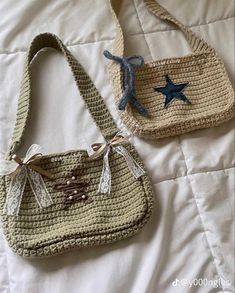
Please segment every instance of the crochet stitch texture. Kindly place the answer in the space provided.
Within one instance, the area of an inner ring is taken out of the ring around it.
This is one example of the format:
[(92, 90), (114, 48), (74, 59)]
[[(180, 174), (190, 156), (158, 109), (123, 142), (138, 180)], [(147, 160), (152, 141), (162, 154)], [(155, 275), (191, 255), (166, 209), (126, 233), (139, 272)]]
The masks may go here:
[[(13, 250), (18, 254), (25, 257), (44, 257), (59, 254), (71, 249), (111, 243), (128, 237), (135, 234), (145, 225), (151, 214), (153, 202), (153, 194), (150, 182), (146, 174), (137, 181), (132, 175), (123, 157), (116, 153), (112, 152), (109, 159), (112, 172), (112, 190), (110, 195), (102, 195), (97, 193), (97, 189), (103, 164), (102, 157), (95, 161), (88, 161), (87, 151), (81, 150), (75, 150), (62, 153), (41, 156), (39, 163), (40, 167), (54, 175), (52, 179), (44, 178), (46, 186), (53, 200), (53, 205), (44, 209), (39, 209), (28, 183), (26, 185), (18, 216), (8, 216), (3, 212), (6, 195), (11, 179), (6, 176), (0, 177), (0, 212), (6, 239)], [(58, 37), (48, 32), (35, 37), (30, 47), (27, 55), (18, 107), (16, 123), (11, 147), (8, 156), (8, 160), (16, 152), (20, 145), (26, 126), (29, 110), (31, 96), (30, 63), (37, 52), (46, 47), (51, 47), (61, 52), (66, 58), (72, 71), (81, 95), (84, 99), (94, 119), (107, 140), (115, 136), (118, 130), (102, 98), (83, 68), (71, 54)], [(76, 202), (65, 210), (63, 191), (56, 190), (55, 186), (64, 182), (71, 174), (79, 178), (89, 179), (89, 184), (86, 188), (85, 194), (92, 198), (92, 202), (86, 203)], [(132, 145), (128, 144), (126, 148), (135, 160), (144, 168), (137, 153)]]
[[(139, 101), (148, 112), (150, 116), (144, 117), (137, 112), (131, 105), (127, 106), (126, 110), (119, 112), (121, 118), (128, 128), (135, 134), (141, 137), (153, 139), (177, 135), (198, 129), (216, 126), (230, 119), (234, 116), (234, 91), (225, 69), (223, 62), (214, 50), (203, 40), (172, 16), (170, 13), (154, 0), (143, 0), (146, 6), (156, 16), (173, 24), (183, 32), (193, 52), (189, 55), (183, 57), (173, 58), (168, 58), (161, 60), (146, 62), (143, 66), (135, 68), (135, 91)], [(191, 101), (192, 105), (185, 104), (179, 100), (175, 100), (170, 107), (164, 108), (164, 104), (162, 98), (162, 94), (154, 91), (154, 87), (161, 87), (165, 86), (165, 76), (169, 75), (176, 85), (187, 81), (188, 85), (183, 94)], [(121, 58), (124, 56), (124, 35), (118, 19), (121, 1), (114, 1), (110, 0), (110, 7), (116, 26), (116, 34), (112, 54)], [(115, 62), (111, 61), (109, 65), (109, 73), (113, 82), (113, 89), (117, 104), (124, 92), (122, 70), (120, 66)]]

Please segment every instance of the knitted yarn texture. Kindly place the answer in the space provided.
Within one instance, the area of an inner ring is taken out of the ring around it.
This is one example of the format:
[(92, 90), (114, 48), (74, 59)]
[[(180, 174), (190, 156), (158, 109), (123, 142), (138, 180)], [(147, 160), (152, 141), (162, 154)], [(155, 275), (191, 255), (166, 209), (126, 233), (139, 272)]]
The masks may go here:
[[(179, 28), (184, 34), (192, 50), (192, 54), (182, 57), (166, 59), (148, 62), (134, 69), (135, 86), (134, 93), (138, 98), (139, 104), (147, 111), (148, 115), (143, 115), (133, 107), (133, 103), (129, 103), (125, 109), (119, 112), (123, 121), (130, 130), (135, 134), (141, 137), (153, 139), (177, 135), (192, 131), (198, 129), (216, 126), (230, 119), (234, 116), (234, 91), (225, 69), (223, 62), (214, 50), (203, 40), (176, 19), (164, 8), (154, 0), (144, 0), (145, 5), (151, 12), (162, 20), (167, 21)], [(124, 59), (124, 35), (118, 19), (118, 14), (121, 2), (110, 0), (110, 7), (116, 26), (116, 36), (114, 43), (112, 54), (118, 58)], [(124, 72), (122, 67), (115, 61), (110, 61), (109, 66), (109, 73), (113, 83), (113, 88), (115, 99), (118, 104), (125, 93), (126, 88), (123, 79)], [(166, 77), (167, 75), (174, 84), (188, 84), (183, 93), (187, 100), (182, 100), (183, 96), (173, 99), (169, 106), (165, 107), (165, 98), (167, 97), (155, 89), (166, 86)]]
[[(95, 160), (88, 160), (88, 153), (83, 150), (75, 150), (65, 152), (41, 156), (37, 166), (51, 174), (52, 178), (44, 177), (44, 182), (53, 204), (40, 210), (28, 181), (26, 183), (18, 215), (8, 215), (4, 213), (4, 206), (11, 181), (10, 176), (0, 176), (0, 213), (6, 239), (14, 252), (25, 257), (44, 257), (59, 254), (72, 249), (111, 243), (121, 240), (137, 233), (146, 223), (151, 215), (153, 200), (153, 193), (149, 179), (146, 173), (136, 180), (128, 167), (124, 158), (116, 152), (109, 152), (109, 165), (112, 172), (112, 188), (110, 194), (99, 194), (97, 191), (104, 160), (100, 157)], [(23, 135), (27, 128), (27, 121), (29, 113), (31, 96), (31, 87), (30, 64), (35, 55), (43, 48), (49, 47), (59, 51), (64, 55), (72, 71), (80, 93), (104, 137), (108, 141), (114, 137), (118, 130), (102, 98), (84, 69), (71, 54), (58, 37), (49, 33), (37, 35), (31, 45), (27, 54), (18, 108), (16, 123), (11, 146), (7, 157), (8, 161), (17, 151), (22, 141)], [(145, 169), (137, 153), (132, 145), (128, 143), (125, 148), (135, 161), (140, 165), (143, 170)], [(72, 183), (71, 191), (76, 192), (76, 201), (70, 201), (71, 197), (68, 193), (69, 189), (65, 185)]]

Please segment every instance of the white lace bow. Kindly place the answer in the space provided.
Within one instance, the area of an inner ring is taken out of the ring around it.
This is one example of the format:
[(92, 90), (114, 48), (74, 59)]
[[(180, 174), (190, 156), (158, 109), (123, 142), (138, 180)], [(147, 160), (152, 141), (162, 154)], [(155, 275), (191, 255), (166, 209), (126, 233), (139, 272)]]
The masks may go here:
[(130, 170), (135, 178), (137, 179), (146, 173), (137, 162), (133, 158), (122, 144), (128, 143), (128, 137), (124, 137), (121, 133), (117, 133), (114, 138), (109, 141), (105, 143), (94, 143), (91, 147), (94, 152), (89, 158), (89, 160), (95, 160), (102, 156), (103, 156), (103, 167), (100, 179), (99, 187), (98, 188), (98, 192), (103, 194), (111, 192), (111, 172), (109, 164), (109, 155), (111, 150), (123, 156)]
[(27, 180), (28, 181), (37, 201), (40, 208), (44, 208), (49, 206), (52, 204), (52, 200), (48, 192), (44, 181), (41, 175), (48, 177), (50, 177), (49, 173), (36, 164), (35, 164), (42, 155), (42, 148), (38, 145), (35, 144), (31, 145), (26, 154), (26, 157), (22, 160), (15, 155), (12, 156), (12, 160), (4, 160), (0, 159), (0, 176), (11, 176), (11, 181), (9, 189), (7, 193), (4, 211), (7, 215), (18, 215), (21, 203)]

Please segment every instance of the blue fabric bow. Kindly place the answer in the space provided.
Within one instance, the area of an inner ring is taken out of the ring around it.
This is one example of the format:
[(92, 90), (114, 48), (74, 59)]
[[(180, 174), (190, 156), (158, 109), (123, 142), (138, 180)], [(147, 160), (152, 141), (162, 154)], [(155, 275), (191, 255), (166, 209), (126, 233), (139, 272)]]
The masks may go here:
[[(113, 60), (121, 65), (121, 68), (123, 72), (124, 89), (124, 93), (119, 103), (119, 110), (125, 110), (126, 106), (129, 102), (134, 106), (141, 115), (145, 116), (149, 116), (148, 112), (144, 107), (138, 100), (136, 93), (135, 86), (135, 67), (139, 67), (144, 65), (144, 60), (142, 56), (133, 55), (126, 58), (122, 58), (117, 56), (112, 55), (109, 51), (105, 50), (103, 54), (107, 58), (111, 60)], [(134, 60), (139, 61), (139, 63), (132, 63), (130, 62)]]

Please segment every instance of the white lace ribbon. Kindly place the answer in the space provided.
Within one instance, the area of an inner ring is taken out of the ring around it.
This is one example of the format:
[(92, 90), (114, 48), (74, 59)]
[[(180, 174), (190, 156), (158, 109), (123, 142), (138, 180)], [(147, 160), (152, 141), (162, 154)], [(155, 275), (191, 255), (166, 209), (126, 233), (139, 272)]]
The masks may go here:
[(123, 137), (119, 132), (113, 139), (106, 143), (98, 143), (94, 144), (91, 146), (94, 152), (90, 157), (89, 160), (94, 160), (102, 156), (103, 156), (103, 166), (98, 189), (98, 192), (103, 194), (108, 193), (110, 194), (111, 190), (111, 172), (109, 164), (109, 155), (111, 150), (123, 156), (130, 170), (135, 178), (137, 179), (145, 174), (145, 172), (141, 167), (133, 158), (122, 144), (127, 143), (128, 141), (128, 137)]
[(28, 181), (40, 208), (44, 208), (49, 206), (53, 203), (50, 195), (48, 192), (44, 181), (42, 175), (50, 177), (50, 174), (34, 163), (40, 158), (42, 154), (40, 145), (33, 144), (28, 150), (24, 159), (22, 160), (15, 155), (13, 155), (11, 161), (5, 160), (0, 159), (0, 176), (10, 176), (12, 177), (9, 189), (7, 193), (6, 200), (4, 208), (4, 212), (8, 215), (18, 215), (23, 195), (25, 188), (27, 180)]

